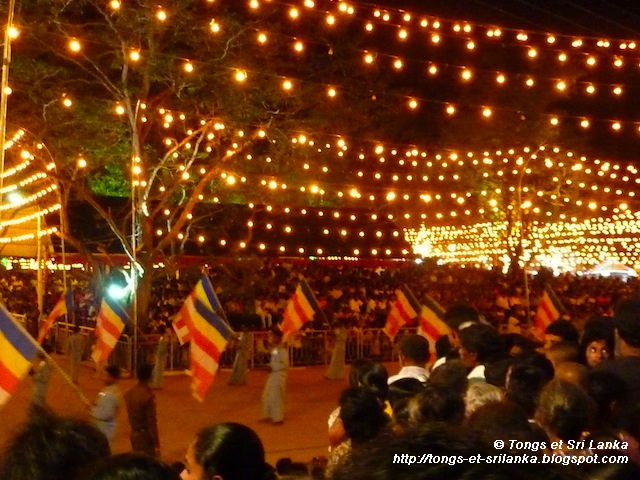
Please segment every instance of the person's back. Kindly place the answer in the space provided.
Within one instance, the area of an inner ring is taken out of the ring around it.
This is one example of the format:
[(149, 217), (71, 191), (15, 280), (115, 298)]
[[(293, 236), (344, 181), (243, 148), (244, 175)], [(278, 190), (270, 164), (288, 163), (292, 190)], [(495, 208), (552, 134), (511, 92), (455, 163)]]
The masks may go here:
[(155, 396), (149, 385), (151, 379), (153, 366), (147, 364), (140, 364), (137, 369), (138, 383), (126, 392), (124, 396), (131, 432), (130, 436), (133, 452), (142, 452), (152, 456), (159, 456), (159, 440), (157, 424)]

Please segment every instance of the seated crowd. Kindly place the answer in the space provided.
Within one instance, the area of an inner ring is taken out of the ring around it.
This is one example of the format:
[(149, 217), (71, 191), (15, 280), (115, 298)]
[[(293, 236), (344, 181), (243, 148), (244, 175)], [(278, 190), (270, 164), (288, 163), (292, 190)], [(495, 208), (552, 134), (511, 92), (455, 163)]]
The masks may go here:
[[(281, 321), (286, 306), (302, 277), (308, 282), (325, 314), (306, 325), (308, 329), (327, 330), (336, 319), (351, 329), (380, 328), (384, 325), (398, 288), (405, 284), (420, 301), (427, 295), (446, 309), (459, 300), (466, 300), (492, 325), (503, 328), (521, 329), (527, 318), (525, 295), (521, 276), (515, 278), (495, 269), (467, 268), (407, 263), (400, 267), (370, 268), (313, 262), (293, 264), (282, 261), (256, 259), (251, 261), (237, 261), (209, 268), (207, 273), (233, 327), (239, 330), (242, 325), (252, 330), (267, 330)], [(612, 307), (618, 300), (631, 294), (636, 284), (617, 279), (583, 277), (567, 274), (555, 277), (545, 270), (531, 281), (531, 309), (535, 309), (545, 284), (550, 285), (560, 298), (565, 308), (564, 314), (581, 330), (585, 321), (595, 315), (610, 315)], [(42, 312), (38, 312), (36, 305), (36, 273), (11, 270), (0, 274), (0, 298), (12, 313), (25, 315), (36, 331), (38, 318), (52, 309), (63, 291), (62, 278), (51, 274), (47, 280)], [(201, 275), (200, 270), (180, 272), (179, 278), (155, 272), (150, 303), (148, 333), (164, 332)], [(111, 281), (107, 275), (93, 280), (70, 274), (74, 297), (75, 320), (81, 325), (93, 327), (105, 285)]]
[(585, 322), (581, 332), (571, 321), (560, 319), (546, 328), (543, 342), (515, 333), (501, 333), (467, 303), (455, 303), (446, 310), (445, 319), (453, 333), (440, 338), (433, 353), (426, 338), (409, 332), (396, 339), (401, 369), (390, 372), (376, 360), (362, 359), (351, 363), (348, 387), (340, 396), (328, 420), (328, 456), (326, 465), (318, 459), (306, 466), (283, 458), (274, 468), (265, 463), (265, 448), (254, 431), (240, 424), (224, 423), (200, 430), (185, 454), (185, 463), (166, 464), (137, 452), (109, 457), (109, 444), (99, 431), (77, 420), (60, 418), (46, 411), (36, 411), (29, 422), (13, 439), (0, 460), (0, 478), (43, 480), (72, 479), (111, 479), (260, 480), (280, 478), (375, 479), (526, 479), (640, 479), (640, 298), (619, 300), (611, 318), (596, 316)]

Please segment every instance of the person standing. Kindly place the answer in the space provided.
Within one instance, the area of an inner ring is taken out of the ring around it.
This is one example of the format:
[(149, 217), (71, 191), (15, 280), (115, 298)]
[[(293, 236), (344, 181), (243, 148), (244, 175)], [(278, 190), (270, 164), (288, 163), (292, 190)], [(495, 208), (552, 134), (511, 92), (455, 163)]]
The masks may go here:
[(73, 333), (69, 336), (68, 343), (68, 350), (70, 365), (70, 376), (74, 384), (78, 384), (79, 368), (84, 351), (84, 340), (80, 332), (80, 327), (76, 324), (73, 328)]
[(346, 345), (348, 334), (347, 330), (341, 321), (335, 321), (333, 330), (334, 340), (334, 346), (329, 367), (325, 376), (327, 379), (336, 380), (340, 380), (344, 378), (344, 373), (346, 350)]
[(33, 379), (34, 385), (32, 404), (41, 407), (45, 405), (46, 392), (49, 384), (52, 372), (52, 368), (44, 352), (38, 351), (35, 364), (30, 371)]
[(230, 377), (228, 381), (228, 385), (245, 385), (248, 372), (248, 366), (250, 351), (250, 347), (252, 343), (251, 335), (247, 330), (245, 326), (242, 326), (242, 331), (238, 334), (236, 342), (236, 353)]
[(152, 374), (152, 366), (148, 364), (140, 364), (137, 368), (137, 373), (138, 383), (124, 394), (128, 417), (131, 430), (130, 437), (133, 452), (141, 452), (156, 457), (160, 457), (160, 451), (159, 438), (157, 424), (157, 419), (155, 395), (149, 385)]
[(97, 428), (102, 431), (110, 443), (115, 436), (117, 425), (117, 418), (121, 403), (121, 395), (117, 384), (120, 377), (120, 368), (115, 365), (108, 365), (105, 369), (106, 375), (105, 382), (105, 386), (99, 393), (91, 409), (91, 416)]
[(160, 389), (163, 385), (163, 377), (169, 354), (170, 338), (169, 339), (170, 332), (170, 328), (165, 327), (164, 332), (159, 339), (156, 351), (156, 356), (155, 364), (153, 369), (151, 387), (155, 389)]
[(268, 338), (271, 349), (270, 364), (266, 367), (269, 373), (263, 394), (263, 409), (265, 419), (276, 425), (282, 425), (284, 417), (284, 405), (287, 370), (289, 366), (288, 350), (283, 341), (283, 332), (273, 329), (269, 334)]

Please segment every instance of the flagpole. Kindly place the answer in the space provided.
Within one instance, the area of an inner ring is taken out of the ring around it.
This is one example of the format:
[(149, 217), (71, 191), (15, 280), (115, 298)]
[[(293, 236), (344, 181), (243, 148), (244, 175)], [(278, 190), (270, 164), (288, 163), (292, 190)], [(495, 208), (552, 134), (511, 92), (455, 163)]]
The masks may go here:
[[(11, 37), (10, 30), (13, 25), (15, 6), (15, 0), (9, 1), (7, 22), (4, 33), (4, 43), (2, 63), (2, 76), (0, 86), (0, 173), (4, 175), (5, 159), (5, 147), (7, 120), (8, 90), (9, 68), (11, 60)], [(2, 192), (4, 188), (4, 176), (0, 175), (0, 205), (3, 199)]]
[(14, 317), (9, 313), (9, 317), (13, 323), (37, 349), (56, 370), (78, 395), (83, 402), (88, 406), (92, 404), (86, 396), (67, 374), (44, 349), (24, 328), (19, 322), (15, 321)]

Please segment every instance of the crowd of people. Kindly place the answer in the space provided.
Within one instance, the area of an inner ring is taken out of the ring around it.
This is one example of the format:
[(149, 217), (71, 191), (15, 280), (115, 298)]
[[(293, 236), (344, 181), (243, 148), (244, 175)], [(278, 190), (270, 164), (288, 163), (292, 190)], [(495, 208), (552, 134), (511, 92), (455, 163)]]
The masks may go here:
[[(301, 279), (305, 278), (314, 293), (323, 311), (306, 328), (329, 329), (337, 319), (350, 328), (383, 327), (399, 286), (405, 285), (420, 301), (427, 295), (445, 308), (458, 301), (465, 301), (474, 306), (487, 321), (497, 327), (506, 325), (510, 318), (514, 324), (526, 324), (528, 319), (527, 302), (531, 299), (530, 310), (534, 311), (545, 285), (550, 285), (563, 303), (563, 315), (580, 328), (588, 318), (597, 315), (611, 315), (612, 307), (619, 299), (630, 295), (635, 290), (635, 283), (613, 278), (580, 276), (569, 274), (554, 276), (544, 269), (524, 286), (522, 275), (506, 275), (495, 269), (402, 263), (395, 267), (368, 268), (351, 266), (347, 263), (292, 262), (271, 260), (257, 260), (249, 262), (240, 261), (217, 265), (206, 269), (230, 323), (238, 330), (244, 325), (251, 330), (267, 330), (282, 321), (283, 311)], [(11, 270), (0, 274), (0, 297), (11, 312), (37, 320), (52, 309), (64, 289), (60, 275), (48, 275), (42, 312), (37, 311), (35, 272)], [(181, 272), (180, 277), (158, 274), (154, 277), (146, 333), (164, 332), (201, 275), (201, 270)], [(109, 276), (103, 276), (99, 286), (85, 274), (81, 275), (66, 275), (74, 290), (74, 318), (79, 325), (93, 326)]]
[[(275, 426), (286, 421), (286, 386), (289, 353), (275, 327), (300, 278), (306, 278), (325, 313), (309, 323), (312, 328), (334, 330), (333, 356), (325, 377), (340, 380), (348, 368), (349, 387), (340, 395), (327, 423), (328, 458), (304, 465), (283, 461), (272, 467), (266, 464), (262, 442), (248, 426), (229, 423), (214, 425), (197, 433), (182, 462), (169, 465), (161, 462), (157, 434), (153, 437), (153, 393), (149, 383), (161, 382), (162, 370), (142, 363), (137, 385), (124, 396), (131, 427), (132, 454), (109, 456), (110, 426), (104, 412), (109, 410), (109, 377), (117, 382), (117, 368), (106, 367), (107, 381), (92, 410), (93, 425), (54, 415), (36, 401), (29, 421), (0, 457), (0, 478), (45, 480), (62, 478), (113, 479), (179, 478), (192, 480), (233, 479), (261, 480), (281, 477), (342, 479), (493, 478), (606, 479), (640, 478), (640, 306), (636, 283), (609, 279), (544, 275), (529, 279), (533, 299), (540, 297), (543, 285), (551, 285), (565, 306), (561, 318), (547, 326), (543, 338), (534, 338), (528, 328), (526, 289), (517, 279), (480, 269), (407, 267), (394, 269), (363, 269), (312, 264), (263, 263), (254, 272), (228, 266), (208, 272), (230, 319), (237, 314), (239, 338), (251, 328), (270, 330), (268, 376), (263, 395), (264, 417)], [(345, 366), (345, 332), (355, 328), (382, 327), (399, 286), (406, 286), (420, 301), (428, 295), (447, 309), (443, 319), (453, 331), (431, 346), (425, 338), (406, 330), (394, 340), (401, 368), (390, 371), (377, 358), (360, 358)], [(156, 283), (153, 316), (157, 329), (165, 329), (197, 279), (198, 274)], [(0, 279), (0, 294), (13, 311), (20, 307), (20, 297), (31, 292), (27, 275), (12, 274)], [(75, 293), (90, 305), (97, 294), (79, 286)], [(246, 367), (244, 372), (232, 372), (231, 379), (242, 385)], [(47, 365), (41, 358), (34, 369), (34, 376)], [(248, 282), (248, 289), (237, 288), (240, 281)], [(245, 322), (250, 316), (257, 324)]]

